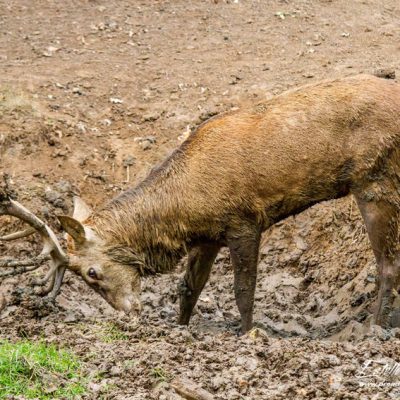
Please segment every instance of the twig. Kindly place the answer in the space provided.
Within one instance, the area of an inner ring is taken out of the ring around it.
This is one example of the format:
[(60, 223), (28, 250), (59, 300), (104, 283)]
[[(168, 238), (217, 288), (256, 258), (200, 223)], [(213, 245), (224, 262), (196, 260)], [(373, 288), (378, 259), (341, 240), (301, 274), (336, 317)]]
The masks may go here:
[(50, 259), (51, 257), (47, 254), (43, 255), (40, 255), (31, 259), (23, 260), (12, 260), (8, 259), (4, 260), (0, 260), (0, 268), (9, 268), (22, 267), (35, 266), (39, 266)]
[(40, 267), (40, 265), (34, 265), (36, 266), (24, 267), (18, 267), (12, 270), (13, 271), (0, 272), (0, 278), (2, 278), (10, 276), (14, 276), (22, 274), (26, 272), (34, 271)]
[(16, 239), (23, 238), (31, 235), (37, 231), (33, 228), (27, 228), (27, 229), (17, 232), (12, 233), (1, 237), (0, 238), (1, 241), (12, 241)]
[(214, 396), (212, 394), (198, 386), (197, 384), (187, 379), (176, 379), (170, 383), (171, 385), (178, 394), (187, 400), (214, 400)]

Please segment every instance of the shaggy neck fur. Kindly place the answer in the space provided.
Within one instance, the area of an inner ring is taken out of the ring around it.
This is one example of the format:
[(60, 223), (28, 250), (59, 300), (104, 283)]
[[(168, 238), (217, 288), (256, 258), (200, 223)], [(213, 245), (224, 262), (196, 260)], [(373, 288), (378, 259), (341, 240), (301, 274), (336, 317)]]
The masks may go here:
[[(183, 213), (179, 211), (184, 199), (182, 159), (172, 156), (162, 166), (152, 172), (146, 180), (136, 188), (128, 190), (113, 200), (101, 210), (91, 216), (88, 222), (95, 231), (106, 243), (108, 247), (107, 254), (117, 262), (136, 266), (142, 275), (170, 272), (186, 252), (186, 243), (189, 233)], [(177, 175), (181, 176), (179, 182), (175, 179)]]

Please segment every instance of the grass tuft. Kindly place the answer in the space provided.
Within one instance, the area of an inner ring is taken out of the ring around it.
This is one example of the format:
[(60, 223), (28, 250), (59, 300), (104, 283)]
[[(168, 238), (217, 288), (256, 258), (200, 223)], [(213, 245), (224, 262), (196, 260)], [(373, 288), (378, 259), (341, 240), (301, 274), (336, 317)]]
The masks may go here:
[(9, 113), (30, 114), (34, 115), (38, 113), (38, 110), (35, 102), (29, 98), (26, 94), (20, 91), (0, 87), (0, 115)]
[(159, 382), (167, 382), (171, 380), (171, 377), (169, 373), (163, 368), (158, 366), (158, 367), (151, 369), (150, 374), (152, 378)]
[(7, 396), (22, 396), (27, 399), (39, 398), (40, 399), (56, 399), (60, 398), (73, 399), (79, 398), (86, 390), (86, 383), (81, 373), (81, 366), (77, 357), (67, 350), (59, 350), (53, 345), (47, 345), (43, 342), (35, 343), (27, 341), (23, 341), (16, 343), (11, 343), (7, 341), (0, 341), (0, 398), (4, 398)]
[(111, 322), (108, 322), (104, 323), (98, 324), (95, 330), (96, 333), (100, 339), (102, 341), (106, 343), (110, 343), (123, 340), (128, 340), (129, 338), (127, 334), (118, 327), (118, 326)]

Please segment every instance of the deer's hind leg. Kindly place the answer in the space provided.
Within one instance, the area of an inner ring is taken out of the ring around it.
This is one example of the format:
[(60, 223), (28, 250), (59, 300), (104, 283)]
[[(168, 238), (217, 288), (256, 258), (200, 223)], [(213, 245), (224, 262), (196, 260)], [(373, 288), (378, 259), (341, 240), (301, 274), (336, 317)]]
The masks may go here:
[(400, 306), (398, 303), (399, 299), (400, 279), (400, 194), (396, 187), (396, 180), (386, 178), (377, 183), (376, 181), (367, 188), (355, 194), (356, 199), (365, 223), (370, 241), (374, 252), (378, 267), (378, 294), (377, 307), (375, 313), (375, 323), (384, 327), (391, 327), (400, 326)]
[(241, 330), (243, 334), (252, 328), (254, 298), (256, 285), (257, 269), (261, 231), (256, 225), (243, 223), (239, 229), (231, 230), (227, 236), (228, 245), (230, 252), (234, 273), (234, 289), (236, 302), (241, 316)]

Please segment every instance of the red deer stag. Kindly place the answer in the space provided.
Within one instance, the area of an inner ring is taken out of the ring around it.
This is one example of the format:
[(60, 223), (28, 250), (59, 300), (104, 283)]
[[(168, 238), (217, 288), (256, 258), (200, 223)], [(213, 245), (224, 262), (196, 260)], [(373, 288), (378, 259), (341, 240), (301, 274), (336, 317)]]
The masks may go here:
[[(243, 333), (251, 328), (259, 248), (261, 233), (275, 223), (289, 216), (294, 215), (319, 202), (344, 196), (350, 193), (354, 195), (363, 216), (378, 266), (379, 289), (375, 319), (381, 326), (400, 325), (399, 311), (393, 305), (400, 282), (400, 86), (394, 82), (367, 75), (360, 75), (316, 84), (290, 91), (248, 109), (223, 114), (204, 123), (159, 167), (153, 170), (142, 183), (118, 196), (100, 210), (93, 212), (80, 200), (76, 199), (73, 217), (59, 216), (61, 224), (70, 237), (68, 267), (78, 274), (114, 307), (128, 312), (140, 309), (139, 294), (141, 277), (151, 274), (169, 272), (187, 252), (188, 264), (181, 288), (179, 324), (188, 324), (193, 308), (209, 276), (212, 264), (221, 246), (229, 247), (233, 266), (235, 298), (240, 312)], [(53, 294), (57, 293), (67, 261), (48, 228), (34, 221), (33, 216), (26, 217), (26, 212), (10, 210), (3, 206), (2, 213), (19, 217), (40, 231), (44, 239), (52, 242), (50, 254), (55, 262), (50, 275), (54, 277)]]

